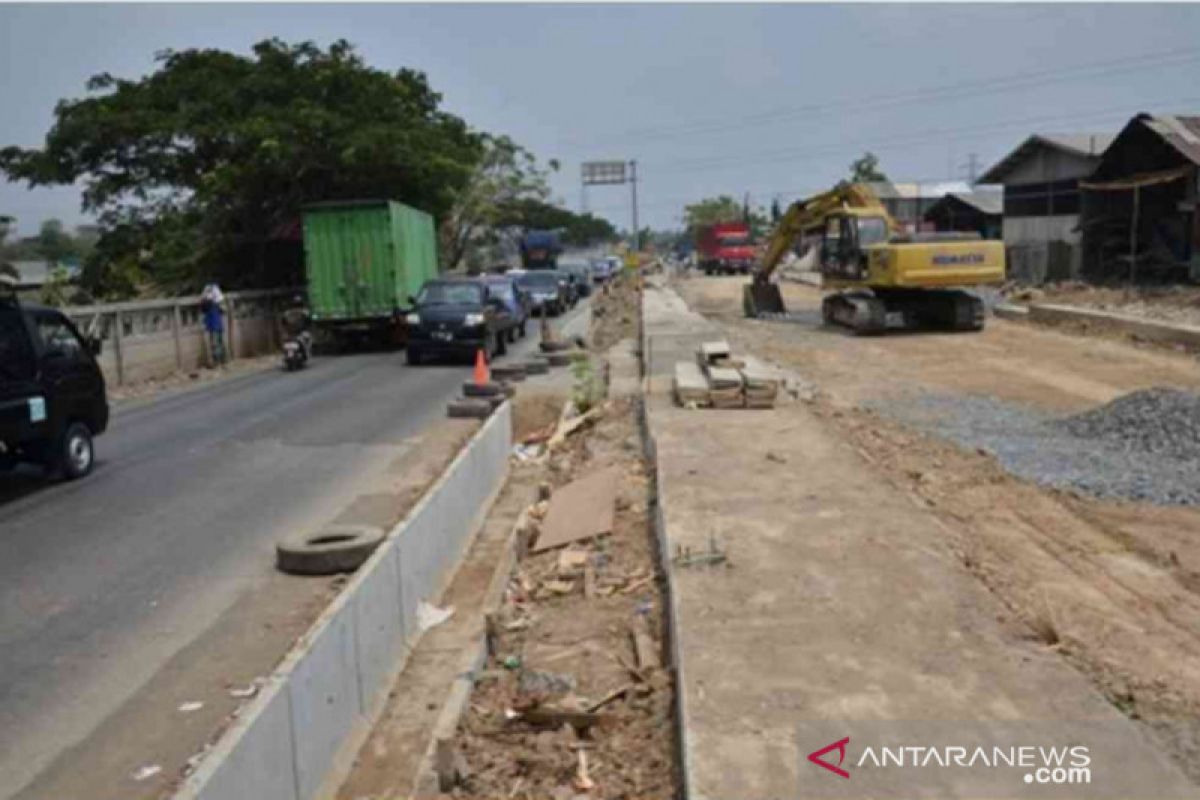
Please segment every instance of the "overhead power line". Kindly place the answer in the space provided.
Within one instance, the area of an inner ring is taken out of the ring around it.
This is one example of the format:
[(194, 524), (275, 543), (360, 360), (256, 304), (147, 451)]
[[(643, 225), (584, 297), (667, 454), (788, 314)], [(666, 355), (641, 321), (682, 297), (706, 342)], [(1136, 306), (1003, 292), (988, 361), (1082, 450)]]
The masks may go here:
[[(838, 111), (868, 108), (872, 109), (937, 102), (1038, 87), (1054, 84), (1189, 64), (1200, 60), (1200, 48), (1183, 48), (1175, 50), (1154, 52), (1058, 68), (1016, 73), (903, 92), (893, 92), (848, 100), (776, 109), (748, 115), (742, 114), (738, 120), (715, 119), (674, 126), (634, 129), (606, 140), (602, 143), (634, 140), (639, 142), (660, 141), (741, 129), (789, 119), (820, 117)], [(577, 146), (595, 146), (598, 141)]]

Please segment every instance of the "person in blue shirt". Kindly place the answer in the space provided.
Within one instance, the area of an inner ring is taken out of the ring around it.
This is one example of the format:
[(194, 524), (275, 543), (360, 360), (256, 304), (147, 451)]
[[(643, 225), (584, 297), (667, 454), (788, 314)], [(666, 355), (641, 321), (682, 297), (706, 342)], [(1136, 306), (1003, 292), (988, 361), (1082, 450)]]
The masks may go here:
[(224, 364), (227, 358), (224, 335), (224, 312), (222, 307), (223, 295), (218, 285), (213, 282), (204, 287), (201, 297), (200, 306), (209, 343), (210, 360), (213, 366), (220, 366)]

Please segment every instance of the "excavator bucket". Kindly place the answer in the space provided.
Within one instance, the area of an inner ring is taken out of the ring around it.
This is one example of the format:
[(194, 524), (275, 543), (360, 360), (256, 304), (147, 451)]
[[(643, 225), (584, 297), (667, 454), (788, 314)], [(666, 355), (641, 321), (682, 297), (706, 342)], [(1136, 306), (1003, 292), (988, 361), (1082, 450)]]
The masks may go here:
[(744, 287), (743, 294), (744, 315), (753, 318), (766, 314), (780, 314), (787, 313), (778, 284), (767, 282), (754, 281)]

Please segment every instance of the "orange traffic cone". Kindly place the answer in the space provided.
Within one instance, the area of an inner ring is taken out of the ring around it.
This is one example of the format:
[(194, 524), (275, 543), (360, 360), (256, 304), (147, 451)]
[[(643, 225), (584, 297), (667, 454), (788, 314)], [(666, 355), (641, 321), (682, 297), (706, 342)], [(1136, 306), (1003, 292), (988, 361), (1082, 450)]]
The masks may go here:
[(486, 359), (482, 347), (477, 352), (474, 370), (474, 382), (477, 386), (481, 386), (490, 382), (490, 374)]

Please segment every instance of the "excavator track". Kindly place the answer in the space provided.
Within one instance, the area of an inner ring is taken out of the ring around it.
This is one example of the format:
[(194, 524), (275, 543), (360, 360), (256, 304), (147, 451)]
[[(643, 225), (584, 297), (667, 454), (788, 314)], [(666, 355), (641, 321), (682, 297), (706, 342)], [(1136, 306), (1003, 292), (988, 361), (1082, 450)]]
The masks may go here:
[(822, 302), (822, 312), (825, 323), (849, 328), (859, 335), (879, 334), (889, 330), (931, 330), (978, 331), (984, 328), (985, 310), (982, 300), (969, 292), (961, 290), (924, 289), (920, 290), (875, 289), (846, 291), (827, 296)]

